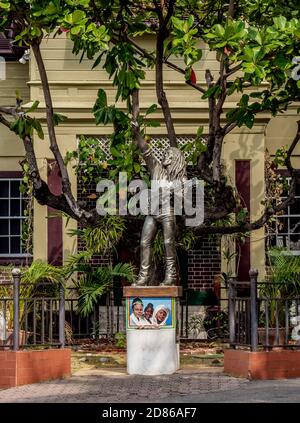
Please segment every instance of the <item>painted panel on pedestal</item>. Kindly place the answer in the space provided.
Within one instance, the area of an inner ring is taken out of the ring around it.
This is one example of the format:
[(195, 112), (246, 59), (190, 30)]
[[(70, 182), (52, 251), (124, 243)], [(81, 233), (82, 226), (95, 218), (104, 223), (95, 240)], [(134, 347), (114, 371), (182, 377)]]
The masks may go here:
[(175, 299), (166, 297), (156, 298), (158, 297), (128, 297), (126, 304), (126, 327), (129, 329), (165, 329), (174, 328), (175, 324)]

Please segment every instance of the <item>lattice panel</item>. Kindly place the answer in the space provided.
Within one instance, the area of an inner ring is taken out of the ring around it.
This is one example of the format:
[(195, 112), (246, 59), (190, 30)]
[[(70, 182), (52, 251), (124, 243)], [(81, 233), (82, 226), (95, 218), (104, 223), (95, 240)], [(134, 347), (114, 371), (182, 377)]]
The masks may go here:
[[(169, 147), (169, 141), (167, 137), (152, 137), (150, 144), (151, 147), (155, 156), (158, 160), (162, 160), (163, 155), (165, 150)], [(109, 142), (109, 137), (103, 137), (95, 136), (94, 138), (98, 140), (101, 148), (106, 155), (107, 159), (111, 159), (112, 157), (110, 153)], [(178, 136), (177, 139), (179, 147), (181, 147), (189, 142), (193, 141), (193, 137), (189, 136)], [(188, 155), (188, 153), (185, 153), (186, 158)]]

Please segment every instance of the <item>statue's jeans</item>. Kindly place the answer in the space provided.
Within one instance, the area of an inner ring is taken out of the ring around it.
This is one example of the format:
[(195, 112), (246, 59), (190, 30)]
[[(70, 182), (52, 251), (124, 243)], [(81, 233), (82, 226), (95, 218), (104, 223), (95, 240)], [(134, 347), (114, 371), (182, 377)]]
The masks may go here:
[(149, 284), (152, 274), (152, 258), (151, 247), (158, 229), (158, 223), (162, 223), (164, 241), (166, 262), (165, 281), (161, 284), (166, 285), (171, 285), (176, 284), (176, 258), (175, 235), (175, 217), (173, 213), (169, 214), (156, 216), (147, 216), (145, 220), (142, 232), (140, 248), (140, 260), (141, 264), (137, 284), (141, 286)]

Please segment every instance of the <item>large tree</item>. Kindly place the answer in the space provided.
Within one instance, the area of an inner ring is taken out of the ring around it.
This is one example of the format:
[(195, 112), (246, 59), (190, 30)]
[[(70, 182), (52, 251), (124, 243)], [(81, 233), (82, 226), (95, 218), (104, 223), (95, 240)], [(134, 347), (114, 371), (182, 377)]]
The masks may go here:
[[(166, 67), (180, 74), (188, 86), (199, 93), (199, 98), (207, 101), (209, 113), (209, 133), (202, 133), (202, 128), (195, 130), (195, 141), (189, 147), (193, 164), (193, 174), (204, 180), (209, 201), (205, 211), (205, 222), (195, 230), (199, 234), (218, 233), (223, 234), (244, 233), (262, 227), (274, 215), (282, 211), (294, 199), (296, 182), (300, 180), (300, 172), (292, 167), (291, 157), (300, 138), (299, 130), (286, 152), (279, 152), (274, 166), (286, 165), (292, 179), (289, 196), (285, 201), (274, 204), (271, 195), (266, 195), (265, 210), (259, 219), (251, 222), (234, 190), (229, 183), (221, 160), (225, 137), (237, 127), (245, 126), (251, 129), (258, 114), (269, 113), (274, 116), (287, 109), (290, 103), (300, 99), (299, 83), (295, 80), (293, 59), (299, 54), (300, 36), (299, 3), (295, 0), (286, 1), (258, 0), (229, 1), (217, 0), (144, 0), (0, 0), (0, 30), (13, 29), (15, 43), (30, 47), (37, 63), (45, 99), (50, 148), (62, 175), (62, 194), (58, 196), (51, 193), (46, 182), (41, 178), (36, 159), (33, 139), (35, 131), (38, 137), (43, 137), (42, 127), (38, 120), (29, 116), (39, 105), (35, 102), (31, 109), (23, 111), (18, 100), (15, 108), (0, 107), (0, 122), (19, 136), (23, 141), (35, 198), (40, 204), (50, 206), (65, 213), (83, 225), (94, 226), (99, 224), (101, 218), (94, 209), (89, 209), (74, 198), (65, 161), (57, 142), (55, 128), (64, 118), (54, 112), (49, 84), (41, 53), (41, 41), (49, 34), (66, 32), (74, 44), (74, 54), (85, 55), (94, 62), (94, 67), (103, 66), (116, 89), (116, 100), (126, 101), (127, 109), (119, 110), (115, 104), (108, 105), (105, 92), (100, 89), (93, 111), (97, 125), (113, 124), (114, 132), (111, 137), (112, 153), (122, 146), (131, 144), (132, 160), (136, 160), (136, 145), (145, 138), (145, 127), (154, 123), (148, 119), (148, 114), (156, 110), (156, 105), (151, 106), (142, 116), (139, 109), (139, 91), (147, 69), (155, 68), (156, 94), (171, 146), (177, 146), (176, 130), (164, 86), (164, 71)], [(205, 71), (205, 84), (199, 84), (196, 80), (193, 65), (202, 60), (201, 42), (208, 44), (219, 65), (218, 75), (214, 78), (210, 68)], [(226, 115), (223, 110), (225, 102), (235, 93), (240, 93), (240, 101)], [(146, 33), (155, 39), (155, 51), (147, 50), (140, 41)], [(183, 62), (182, 68), (171, 61), (174, 56), (181, 58)], [(134, 169), (138, 175), (143, 171), (138, 164)], [(119, 158), (117, 169), (122, 170), (122, 162)], [(233, 212), (237, 214), (237, 219), (229, 219)], [(267, 86), (261, 87), (261, 82), (268, 82)], [(273, 187), (266, 181), (267, 190)]]

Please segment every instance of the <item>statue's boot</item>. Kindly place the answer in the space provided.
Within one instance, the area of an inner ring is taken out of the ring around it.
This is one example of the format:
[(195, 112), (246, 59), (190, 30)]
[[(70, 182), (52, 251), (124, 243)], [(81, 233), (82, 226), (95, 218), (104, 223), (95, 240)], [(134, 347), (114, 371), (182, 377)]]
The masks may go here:
[(149, 285), (151, 278), (152, 271), (151, 273), (152, 264), (151, 249), (147, 241), (147, 243), (146, 243), (142, 241), (141, 244), (141, 262), (139, 274), (137, 280), (135, 284), (135, 286), (144, 286)]
[(176, 265), (176, 258), (175, 235), (175, 224), (174, 215), (167, 215), (162, 217), (164, 240), (165, 252), (166, 258), (165, 277), (164, 281), (159, 285), (163, 286), (167, 286), (176, 285), (177, 278)]
[(149, 272), (143, 272), (142, 268), (138, 276), (138, 278), (134, 286), (144, 286), (149, 285), (150, 279), (150, 277)]
[[(177, 279), (176, 262), (175, 257), (173, 254), (166, 257), (166, 266), (165, 277), (164, 281), (159, 285), (163, 286), (169, 286), (176, 285)], [(175, 248), (173, 249), (172, 247), (172, 252), (175, 252)], [(167, 247), (166, 250), (167, 252)]]

